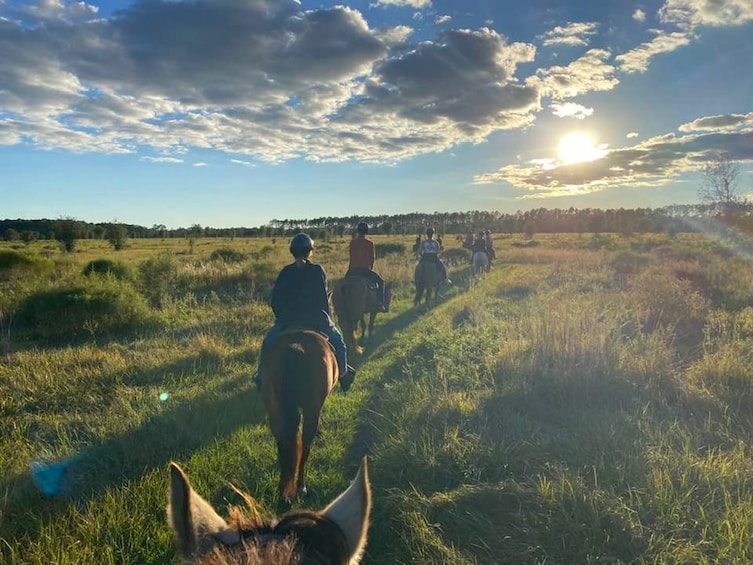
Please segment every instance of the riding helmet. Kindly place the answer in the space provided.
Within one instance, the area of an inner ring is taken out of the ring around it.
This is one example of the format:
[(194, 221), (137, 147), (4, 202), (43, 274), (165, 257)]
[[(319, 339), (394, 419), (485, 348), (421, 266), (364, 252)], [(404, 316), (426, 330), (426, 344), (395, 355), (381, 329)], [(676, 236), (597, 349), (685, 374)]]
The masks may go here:
[(293, 236), (289, 245), (290, 251), (293, 255), (295, 257), (301, 254), (305, 254), (305, 252), (313, 250), (314, 246), (314, 241), (307, 233), (302, 232)]
[(434, 229), (431, 227), (430, 227), (426, 229), (426, 234), (429, 235), (434, 234)]
[(368, 224), (364, 222), (359, 222), (356, 229), (357, 233), (362, 234), (368, 234), (369, 230), (369, 228)]

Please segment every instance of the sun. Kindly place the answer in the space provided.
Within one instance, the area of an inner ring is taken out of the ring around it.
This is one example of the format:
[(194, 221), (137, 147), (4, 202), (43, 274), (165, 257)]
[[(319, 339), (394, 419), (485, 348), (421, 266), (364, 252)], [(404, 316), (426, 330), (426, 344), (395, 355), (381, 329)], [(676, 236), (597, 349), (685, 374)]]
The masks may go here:
[(557, 149), (560, 160), (565, 164), (577, 163), (596, 160), (604, 156), (604, 152), (602, 148), (597, 147), (591, 135), (581, 132), (573, 132), (567, 134), (561, 138)]

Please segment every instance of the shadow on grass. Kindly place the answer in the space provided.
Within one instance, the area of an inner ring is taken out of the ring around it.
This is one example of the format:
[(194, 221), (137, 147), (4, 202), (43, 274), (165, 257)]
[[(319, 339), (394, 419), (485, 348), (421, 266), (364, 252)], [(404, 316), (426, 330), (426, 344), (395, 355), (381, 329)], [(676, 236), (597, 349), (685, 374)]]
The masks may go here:
[(148, 419), (139, 427), (90, 445), (78, 453), (68, 470), (66, 486), (59, 496), (47, 497), (37, 489), (28, 474), (17, 476), (0, 485), (0, 493), (5, 494), (0, 511), (3, 538), (12, 540), (19, 537), (38, 538), (46, 525), (68, 509), (71, 504), (85, 508), (89, 501), (103, 494), (112, 487), (120, 487), (138, 479), (154, 469), (165, 470), (170, 460), (186, 460), (195, 451), (233, 433), (239, 428), (260, 423), (265, 417), (265, 410), (258, 395), (254, 393), (249, 379), (244, 376), (220, 384), (196, 398), (183, 402), (176, 396), (164, 402), (162, 411)]

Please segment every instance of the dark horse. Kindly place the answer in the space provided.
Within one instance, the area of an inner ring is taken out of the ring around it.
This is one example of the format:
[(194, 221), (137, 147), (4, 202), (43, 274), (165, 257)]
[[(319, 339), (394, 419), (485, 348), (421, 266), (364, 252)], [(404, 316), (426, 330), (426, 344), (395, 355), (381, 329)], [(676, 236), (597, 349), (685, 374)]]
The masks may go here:
[(314, 439), (318, 430), (321, 411), (327, 397), (340, 377), (334, 351), (326, 336), (314, 330), (294, 328), (283, 332), (270, 346), (263, 359), (261, 371), (264, 376), (261, 392), (268, 414), (270, 427), (276, 441), (280, 471), (279, 495), (282, 502), (288, 503), (298, 494), (306, 494), (304, 468)]
[(440, 267), (432, 261), (426, 260), (420, 260), (415, 269), (414, 280), (416, 291), (414, 302), (414, 306), (420, 304), (422, 296), (425, 291), (425, 302), (427, 305), (432, 301), (436, 304), (437, 298), (438, 288), (443, 279)]
[(177, 464), (171, 463), (171, 474), (168, 519), (176, 538), (178, 548), (184, 563), (208, 565), (291, 565), (295, 564), (322, 565), (354, 565), (360, 562), (366, 542), (371, 502), (371, 495), (367, 463), (364, 457), (355, 480), (341, 495), (320, 512), (300, 511), (289, 513), (280, 520), (262, 518), (252, 497), (234, 488), (248, 506), (247, 512), (233, 507), (229, 524), (215, 511), (211, 505), (193, 490), (187, 476)]
[[(344, 339), (349, 350), (363, 353), (363, 349), (359, 344), (356, 337), (356, 331), (360, 322), (362, 340), (365, 336), (367, 328), (369, 337), (372, 335), (376, 316), (379, 311), (379, 300), (377, 287), (364, 276), (350, 275), (340, 280), (335, 284), (332, 295), (332, 302)], [(387, 304), (389, 304), (391, 296), (389, 286), (385, 290)], [(365, 321), (365, 314), (369, 314), (368, 326)]]

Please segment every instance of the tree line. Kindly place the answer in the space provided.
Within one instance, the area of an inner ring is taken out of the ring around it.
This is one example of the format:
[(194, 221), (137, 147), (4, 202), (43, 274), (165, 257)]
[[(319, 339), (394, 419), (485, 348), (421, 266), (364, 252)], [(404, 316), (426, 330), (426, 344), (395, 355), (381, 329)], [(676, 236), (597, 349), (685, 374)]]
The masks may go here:
[(256, 227), (215, 228), (196, 224), (186, 228), (169, 229), (163, 225), (143, 226), (113, 222), (107, 223), (90, 223), (72, 218), (29, 220), (0, 220), (0, 238), (10, 241), (30, 242), (38, 239), (57, 240), (64, 244), (77, 239), (101, 239), (109, 241), (118, 250), (128, 238), (270, 237), (287, 236), (304, 229), (320, 240), (350, 234), (359, 222), (364, 221), (371, 225), (371, 233), (414, 235), (431, 226), (440, 234), (459, 234), (486, 229), (496, 233), (533, 235), (537, 233), (618, 233), (624, 236), (640, 233), (672, 233), (699, 231), (718, 231), (720, 225), (753, 232), (753, 205), (744, 201), (731, 206), (720, 207), (718, 203), (668, 206), (659, 208), (611, 209), (585, 208), (551, 209), (543, 208), (507, 213), (496, 211), (436, 212), (430, 213), (414, 212), (402, 214), (337, 217), (274, 219), (265, 225)]

